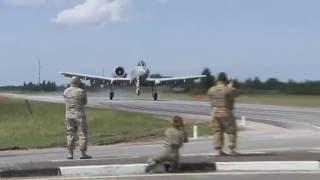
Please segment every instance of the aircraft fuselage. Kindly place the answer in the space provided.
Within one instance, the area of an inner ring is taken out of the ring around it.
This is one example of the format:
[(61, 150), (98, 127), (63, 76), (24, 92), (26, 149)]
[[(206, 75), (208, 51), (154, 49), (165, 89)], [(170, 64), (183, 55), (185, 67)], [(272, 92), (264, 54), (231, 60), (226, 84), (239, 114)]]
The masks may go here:
[(148, 77), (150, 73), (150, 71), (147, 67), (143, 66), (137, 66), (131, 71), (130, 78), (133, 80), (141, 80), (139, 81), (143, 80), (142, 81)]

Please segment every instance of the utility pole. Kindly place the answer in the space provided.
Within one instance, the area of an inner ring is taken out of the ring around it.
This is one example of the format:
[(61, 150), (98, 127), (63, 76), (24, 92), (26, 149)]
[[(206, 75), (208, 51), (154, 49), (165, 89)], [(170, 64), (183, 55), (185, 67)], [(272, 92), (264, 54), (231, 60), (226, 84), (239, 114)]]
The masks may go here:
[(40, 87), (41, 81), (41, 63), (39, 58), (38, 63), (38, 83)]

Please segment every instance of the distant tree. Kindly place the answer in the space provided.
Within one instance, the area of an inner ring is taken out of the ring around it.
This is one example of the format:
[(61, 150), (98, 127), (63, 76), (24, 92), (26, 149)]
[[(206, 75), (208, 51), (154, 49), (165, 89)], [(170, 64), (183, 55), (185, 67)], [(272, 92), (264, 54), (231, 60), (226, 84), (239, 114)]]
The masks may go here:
[(253, 82), (254, 81), (250, 78), (248, 78), (248, 80), (247, 78), (243, 84), (243, 87), (246, 89), (252, 89), (254, 87)]
[(211, 73), (210, 69), (208, 68), (204, 68), (204, 69), (201, 74), (204, 75), (206, 75), (206, 77), (201, 79), (201, 84), (204, 89), (204, 91), (206, 91), (212, 86), (215, 84), (215, 78)]
[(252, 83), (253, 88), (256, 89), (263, 89), (263, 84), (260, 80), (259, 77), (255, 77)]
[(232, 80), (233, 82), (233, 86), (237, 88), (239, 88), (241, 86), (241, 82), (238, 81), (238, 79), (234, 79)]
[(160, 74), (152, 74), (151, 73), (150, 78), (162, 78), (162, 75)]
[(164, 76), (160, 74), (152, 74), (148, 77), (153, 78), (168, 78), (172, 76)]
[(269, 78), (265, 83), (266, 88), (264, 88), (269, 90), (273, 89), (277, 89), (281, 87), (282, 83), (276, 78)]

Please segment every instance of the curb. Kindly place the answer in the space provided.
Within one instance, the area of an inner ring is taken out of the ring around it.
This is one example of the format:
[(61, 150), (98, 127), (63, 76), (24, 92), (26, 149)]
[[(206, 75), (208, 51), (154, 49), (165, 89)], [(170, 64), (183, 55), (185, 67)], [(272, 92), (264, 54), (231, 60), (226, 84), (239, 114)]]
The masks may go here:
[[(211, 171), (219, 172), (242, 171), (310, 171), (320, 171), (320, 161), (250, 161), (248, 162), (226, 162), (204, 163), (182, 163), (180, 169), (174, 173), (207, 172), (213, 172)], [(62, 167), (54, 168), (41, 169), (19, 170), (12, 170), (4, 171), (0, 172), (0, 177), (17, 177), (52, 176), (78, 177), (85, 176), (103, 176), (138, 175), (142, 175), (146, 173), (144, 171), (147, 164), (113, 164), (111, 165), (101, 165), (79, 166)], [(160, 165), (154, 169), (154, 173), (167, 173), (162, 165)]]
[[(104, 175), (108, 176), (131, 175), (141, 175), (146, 174), (145, 171), (147, 164), (118, 164), (114, 165), (110, 165), (88, 166), (82, 166), (64, 167), (60, 167), (60, 175), (63, 176), (99, 176)], [(174, 173), (193, 172), (201, 172), (216, 171), (216, 167), (215, 163), (182, 163), (179, 169)], [(160, 164), (153, 169), (153, 173), (168, 173), (166, 170), (163, 165)]]
[(320, 171), (320, 162), (318, 161), (253, 161), (249, 162), (216, 162), (217, 171)]
[(89, 166), (82, 166), (64, 167), (60, 167), (60, 175), (63, 176), (89, 176), (108, 175), (112, 176), (123, 175), (133, 175), (144, 174), (144, 170), (147, 164), (127, 164), (123, 165), (109, 165)]
[(46, 168), (42, 169), (33, 169), (15, 170), (8, 170), (0, 171), (0, 179), (3, 178), (23, 177), (29, 177), (46, 176), (59, 176), (59, 168)]
[[(192, 164), (183, 164), (179, 171), (182, 173), (189, 169), (189, 171), (195, 170), (200, 171), (237, 171), (320, 171), (320, 161), (252, 161), (250, 162), (218, 162), (204, 165), (206, 166), (205, 168), (203, 163), (201, 168), (199, 165), (193, 164), (193, 169), (189, 167)], [(145, 174), (144, 170), (147, 164), (132, 164), (128, 165), (113, 165), (91, 166), (86, 166), (64, 167), (60, 167), (60, 175), (65, 176), (88, 176), (107, 175), (111, 176), (124, 175), (138, 175)], [(156, 167), (154, 173), (167, 173), (162, 166), (160, 167)], [(196, 170), (195, 167), (199, 167)]]

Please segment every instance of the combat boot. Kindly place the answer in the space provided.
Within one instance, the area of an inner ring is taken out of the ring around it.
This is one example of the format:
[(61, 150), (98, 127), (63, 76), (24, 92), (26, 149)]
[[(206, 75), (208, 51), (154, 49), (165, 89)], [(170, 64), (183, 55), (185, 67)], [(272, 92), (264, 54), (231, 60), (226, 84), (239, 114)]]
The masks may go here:
[(234, 149), (231, 149), (229, 153), (227, 153), (231, 156), (237, 156), (242, 155)]
[(214, 154), (214, 156), (226, 156), (227, 154), (223, 151), (220, 149), (218, 150), (216, 150)]
[(73, 159), (73, 150), (68, 150), (68, 154), (67, 159)]
[(81, 155), (80, 159), (90, 159), (93, 157), (88, 155), (87, 156), (86, 151), (82, 150), (81, 150)]
[(145, 173), (151, 173), (153, 168), (156, 166), (157, 166), (157, 164), (154, 160), (150, 159), (148, 160), (148, 164), (145, 169)]
[(169, 167), (169, 168), (165, 170), (169, 170), (167, 172), (171, 173), (175, 173), (178, 172), (179, 168), (179, 163), (177, 162), (170, 162)]

